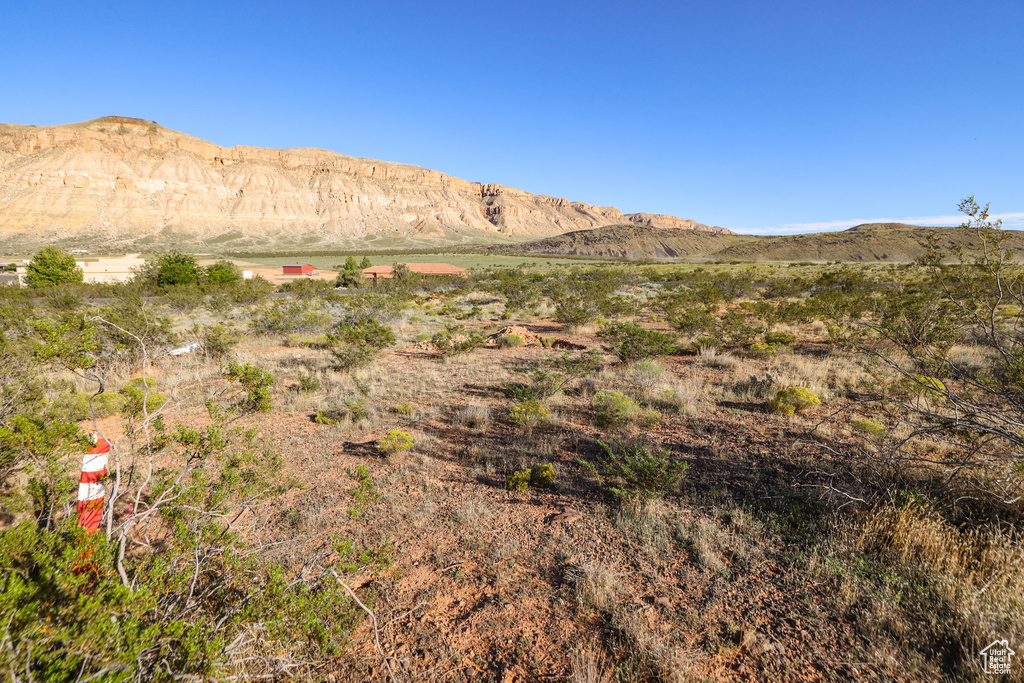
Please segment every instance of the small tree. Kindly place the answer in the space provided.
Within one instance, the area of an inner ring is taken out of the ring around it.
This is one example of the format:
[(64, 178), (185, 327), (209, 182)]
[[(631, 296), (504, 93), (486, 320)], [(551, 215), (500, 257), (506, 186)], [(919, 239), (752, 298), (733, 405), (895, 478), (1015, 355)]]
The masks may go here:
[(29, 284), (36, 287), (56, 286), (66, 284), (75, 284), (83, 282), (84, 276), (82, 269), (78, 268), (72, 255), (54, 246), (48, 246), (41, 249), (34, 254), (27, 268), (27, 279)]
[(197, 284), (201, 281), (203, 273), (196, 260), (192, 255), (175, 251), (160, 256), (157, 261), (156, 274), (156, 282), (160, 287), (191, 284)]
[(207, 267), (205, 273), (207, 282), (214, 285), (225, 285), (235, 283), (242, 280), (242, 276), (239, 268), (234, 264), (226, 260), (222, 260)]
[(346, 260), (345, 264), (339, 268), (339, 272), (335, 282), (336, 287), (354, 288), (360, 286), (365, 278), (360, 267), (353, 256), (349, 256)]

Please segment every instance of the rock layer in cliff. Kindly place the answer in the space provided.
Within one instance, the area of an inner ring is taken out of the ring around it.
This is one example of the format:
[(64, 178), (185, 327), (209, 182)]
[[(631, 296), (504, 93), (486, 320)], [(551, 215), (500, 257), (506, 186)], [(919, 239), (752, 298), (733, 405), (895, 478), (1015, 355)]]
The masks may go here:
[(690, 230), (728, 232), (671, 216), (622, 213), (617, 209), (533, 194), (501, 185), (470, 182), (422, 167), (346, 156), (322, 149), (266, 149), (242, 146), (225, 148), (139, 118), (107, 117), (81, 123), (42, 127), (0, 123), (0, 246), (30, 248), (46, 243), (100, 245), (110, 248), (216, 247), (221, 248), (320, 248), (353, 244), (382, 247), (525, 240), (626, 222)]

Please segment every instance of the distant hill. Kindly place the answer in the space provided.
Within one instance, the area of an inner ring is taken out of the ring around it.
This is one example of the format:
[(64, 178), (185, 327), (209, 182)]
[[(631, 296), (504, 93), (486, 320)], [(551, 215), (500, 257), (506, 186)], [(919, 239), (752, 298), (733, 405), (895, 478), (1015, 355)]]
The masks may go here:
[(0, 124), (0, 251), (26, 252), (49, 242), (68, 248), (155, 251), (167, 248), (233, 250), (295, 250), (411, 248), (521, 241), (613, 224), (630, 222), (691, 230), (725, 231), (689, 220), (657, 214), (623, 214), (620, 210), (526, 192), (499, 184), (472, 182), (418, 166), (347, 156), (323, 149), (268, 149), (244, 146), (225, 148), (144, 119), (110, 116), (78, 123), (50, 126)]
[[(519, 244), (491, 247), (500, 250), (531, 254), (569, 255), (639, 260), (654, 259), (682, 259), (696, 261), (775, 262), (779, 261), (910, 262), (924, 254), (921, 245), (928, 235), (938, 235), (943, 246), (952, 247), (961, 244), (970, 251), (980, 249), (981, 243), (975, 231), (954, 227), (926, 227), (895, 223), (860, 224), (844, 231), (785, 236), (758, 236), (685, 231), (637, 225), (615, 225), (584, 231), (575, 231), (552, 237)], [(1007, 248), (1024, 250), (1024, 231), (1005, 231), (1009, 236)]]
[(653, 227), (649, 225), (627, 224), (618, 224), (586, 230), (574, 231), (545, 239), (511, 245), (495, 245), (491, 249), (529, 254), (548, 254), (630, 259), (634, 260), (700, 257), (720, 250), (731, 244), (745, 242), (753, 238), (738, 235), (688, 229)]

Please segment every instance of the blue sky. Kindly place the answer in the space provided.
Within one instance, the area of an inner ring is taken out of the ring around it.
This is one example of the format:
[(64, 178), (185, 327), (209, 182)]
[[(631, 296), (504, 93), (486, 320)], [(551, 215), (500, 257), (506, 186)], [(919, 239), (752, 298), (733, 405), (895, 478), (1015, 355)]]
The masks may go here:
[(145, 118), (225, 146), (321, 147), (347, 154), (422, 165), (470, 180), (501, 183), (526, 190), (635, 212), (668, 213), (745, 232), (778, 233), (839, 229), (876, 218), (952, 225), (959, 200), (974, 193), (1011, 227), (1024, 227), (1024, 1), (612, 2), (404, 2), (19, 2), (0, 0), (0, 58), (6, 66), (0, 97), (0, 121), (49, 125), (115, 114)]

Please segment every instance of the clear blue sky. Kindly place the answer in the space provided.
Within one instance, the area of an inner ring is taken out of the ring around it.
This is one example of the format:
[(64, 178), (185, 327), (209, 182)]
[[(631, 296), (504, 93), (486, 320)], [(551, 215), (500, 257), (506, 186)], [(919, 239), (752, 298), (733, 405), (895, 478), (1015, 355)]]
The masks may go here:
[(0, 58), (5, 66), (0, 93), (0, 121), (49, 125), (117, 114), (145, 118), (225, 146), (321, 147), (352, 155), (418, 164), (473, 181), (496, 182), (540, 193), (633, 211), (673, 214), (746, 232), (768, 233), (836, 229), (871, 219), (909, 219), (932, 224), (956, 221), (956, 202), (973, 193), (1014, 227), (1024, 227), (1024, 2), (1020, 0), (949, 1), (677, 2), (339, 2), (0, 2)]

